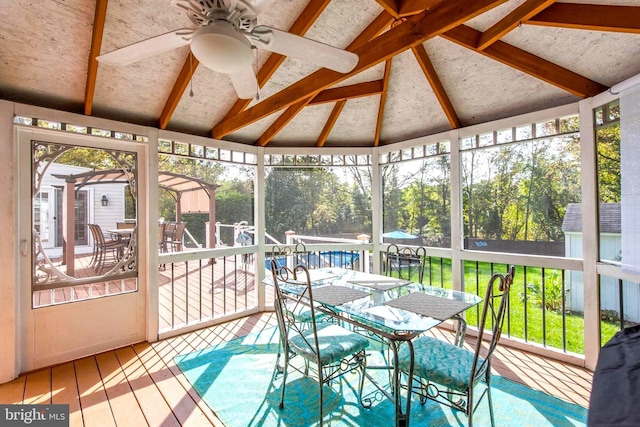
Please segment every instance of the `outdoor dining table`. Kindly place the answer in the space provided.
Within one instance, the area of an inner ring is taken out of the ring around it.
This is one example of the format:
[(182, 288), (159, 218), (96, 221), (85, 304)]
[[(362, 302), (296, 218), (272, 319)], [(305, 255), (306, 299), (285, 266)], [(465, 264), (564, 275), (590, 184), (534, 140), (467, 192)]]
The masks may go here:
[[(380, 383), (367, 373), (367, 377), (382, 394), (395, 403), (395, 426), (405, 427), (409, 424), (414, 355), (412, 339), (447, 320), (480, 303), (483, 299), (474, 294), (431, 286), (396, 278), (341, 268), (321, 268), (309, 271), (313, 292), (313, 300), (317, 310), (353, 325), (353, 329), (388, 345), (393, 353), (392, 361), (386, 361), (391, 365), (379, 366), (367, 366), (367, 370), (372, 369), (384, 369), (392, 371), (392, 384), (386, 385)], [(401, 394), (401, 376), (396, 364), (399, 347), (405, 344), (409, 350), (411, 361), (406, 384), (407, 395), (405, 407), (403, 409)], [(302, 282), (290, 280), (281, 287), (284, 292), (294, 296), (299, 295), (305, 290)], [(270, 274), (265, 280), (265, 284), (273, 284)]]

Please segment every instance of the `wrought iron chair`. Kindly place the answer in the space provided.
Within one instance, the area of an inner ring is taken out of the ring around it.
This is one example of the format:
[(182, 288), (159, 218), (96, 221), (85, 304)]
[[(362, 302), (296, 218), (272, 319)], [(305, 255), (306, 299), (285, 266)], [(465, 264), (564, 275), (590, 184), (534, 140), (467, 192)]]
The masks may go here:
[[(323, 412), (323, 391), (324, 385), (344, 374), (356, 370), (360, 371), (359, 393), (361, 397), (364, 383), (364, 372), (366, 365), (366, 355), (365, 350), (369, 344), (368, 339), (333, 323), (317, 323), (309, 272), (302, 264), (290, 269), (285, 266), (278, 266), (273, 258), (270, 263), (276, 294), (275, 310), (278, 322), (281, 342), (284, 348), (284, 361), (280, 406), (283, 410), (288, 369), (293, 369), (308, 376), (310, 371), (315, 371), (319, 388), (319, 422), (322, 426)], [(307, 306), (312, 320), (307, 323), (298, 323), (295, 313), (299, 305)], [(297, 295), (285, 292), (281, 287), (292, 280), (301, 286), (301, 294)], [(289, 363), (294, 356), (304, 359), (304, 367)], [(280, 354), (278, 354), (278, 367)]]
[(424, 274), (426, 254), (426, 249), (423, 247), (411, 248), (413, 247), (399, 247), (395, 244), (391, 244), (387, 248), (385, 255), (385, 273), (389, 276), (396, 274), (399, 278), (409, 280), (414, 280), (413, 277), (417, 274), (417, 281), (422, 283)]
[[(413, 343), (415, 359), (412, 367), (408, 347), (403, 347), (398, 355), (398, 366), (401, 371), (407, 373), (412, 370), (414, 376), (413, 393), (418, 394), (422, 403), (429, 399), (464, 412), (468, 418), (468, 427), (472, 426), (474, 410), (486, 393), (493, 427), (494, 419), (490, 388), (491, 368), (491, 359), (499, 341), (507, 308), (509, 293), (516, 269), (511, 265), (506, 275), (494, 273), (488, 283), (478, 328), (478, 336), (475, 349), (473, 352), (453, 344), (429, 337), (423, 336), (416, 338)], [(484, 331), (489, 320), (491, 324), (491, 336), (485, 355), (481, 356)], [(477, 386), (484, 387), (480, 396), (476, 400), (476, 390)]]

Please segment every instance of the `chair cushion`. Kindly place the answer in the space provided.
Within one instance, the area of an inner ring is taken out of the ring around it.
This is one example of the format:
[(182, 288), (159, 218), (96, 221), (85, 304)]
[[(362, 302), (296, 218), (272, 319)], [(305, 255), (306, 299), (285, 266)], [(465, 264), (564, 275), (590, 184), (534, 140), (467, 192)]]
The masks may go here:
[[(414, 375), (437, 383), (457, 391), (463, 392), (469, 389), (469, 385), (474, 354), (468, 350), (440, 340), (429, 337), (419, 337), (413, 341), (415, 357), (414, 362)], [(408, 346), (403, 345), (398, 353), (399, 367), (402, 371), (408, 372), (410, 363)], [(478, 363), (482, 363), (481, 357)]]
[[(353, 354), (363, 350), (368, 347), (369, 343), (368, 339), (359, 334), (350, 331), (337, 325), (329, 323), (317, 324), (320, 358), (320, 362), (324, 365), (338, 361)], [(304, 335), (295, 335), (290, 338), (290, 345), (293, 350), (307, 360), (316, 361), (316, 356), (314, 350), (315, 346), (312, 327), (302, 333)]]

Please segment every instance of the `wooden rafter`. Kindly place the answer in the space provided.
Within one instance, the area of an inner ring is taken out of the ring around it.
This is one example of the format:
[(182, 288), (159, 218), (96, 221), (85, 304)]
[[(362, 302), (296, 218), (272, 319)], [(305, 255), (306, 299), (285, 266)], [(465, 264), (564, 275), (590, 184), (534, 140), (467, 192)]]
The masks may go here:
[(334, 102), (379, 94), (383, 91), (383, 80), (377, 80), (334, 88), (326, 89), (319, 93), (310, 101), (309, 105), (313, 105)]
[(640, 34), (640, 7), (632, 6), (607, 6), (586, 4), (556, 3), (530, 19), (527, 23), (537, 25), (601, 31), (609, 31)]
[(398, 2), (395, 0), (376, 0), (377, 3), (388, 13), (395, 18), (399, 18), (399, 11)]
[(429, 10), (441, 2), (446, 0), (401, 0), (399, 7), (399, 14), (401, 17), (413, 15), (421, 12), (425, 10)]
[(296, 103), (288, 107), (286, 111), (279, 116), (276, 120), (263, 134), (256, 142), (256, 145), (261, 146), (266, 146), (272, 139), (278, 133), (309, 103), (311, 98), (303, 99)]
[(343, 74), (327, 69), (321, 69), (317, 71), (252, 107), (219, 123), (212, 131), (214, 138), (220, 138), (261, 119), (280, 109), (288, 107), (316, 94), (322, 90), (387, 60), (411, 47), (454, 28), (466, 21), (504, 2), (506, 0), (478, 0), (471, 2), (464, 0), (452, 0), (440, 3), (427, 13), (425, 12), (410, 17), (403, 23), (359, 47), (351, 50), (359, 56), (359, 61), (352, 72)]
[(491, 27), (484, 31), (481, 37), (477, 49), (482, 50), (489, 46), (515, 28), (522, 22), (526, 21), (553, 4), (557, 0), (527, 0)]
[(452, 128), (456, 129), (461, 127), (461, 122), (449, 98), (423, 45), (421, 44), (411, 48), (411, 49), (424, 74), (431, 86)]
[(98, 66), (98, 62), (96, 59), (100, 52), (104, 28), (108, 0), (97, 0), (95, 10), (93, 30), (92, 38), (89, 56), (89, 60), (87, 74), (87, 79), (85, 87), (84, 114), (87, 115), (92, 115), (92, 106), (94, 97), (97, 74)]
[(341, 113), (347, 101), (346, 99), (337, 101), (316, 143), (316, 147), (320, 147), (324, 146), (329, 135)]
[(482, 51), (477, 49), (477, 43), (481, 35), (479, 31), (464, 25), (463, 25), (442, 34), (443, 37), (516, 69), (583, 98), (594, 96), (606, 90), (605, 86), (525, 51), (501, 41), (496, 42)]
[(192, 77), (199, 64), (199, 62), (190, 51), (181, 70), (164, 107), (159, 119), (159, 129), (166, 129), (170, 120)]
[[(288, 31), (289, 33), (301, 36), (305, 34), (328, 5), (331, 0), (311, 0), (295, 21)], [(276, 71), (285, 59), (286, 57), (280, 54), (272, 53), (257, 73), (257, 77), (259, 88), (263, 87)], [(252, 99), (238, 99), (229, 111), (223, 120), (233, 116), (244, 110), (250, 103)]]
[(386, 98), (390, 76), (391, 69), (392, 63), (392, 59), (388, 59), (385, 63), (385, 66), (383, 78), (383, 90), (380, 97), (377, 117), (376, 128), (374, 139), (374, 146), (379, 146), (380, 141), (381, 137), (382, 125), (384, 115), (384, 111), (386, 103)]

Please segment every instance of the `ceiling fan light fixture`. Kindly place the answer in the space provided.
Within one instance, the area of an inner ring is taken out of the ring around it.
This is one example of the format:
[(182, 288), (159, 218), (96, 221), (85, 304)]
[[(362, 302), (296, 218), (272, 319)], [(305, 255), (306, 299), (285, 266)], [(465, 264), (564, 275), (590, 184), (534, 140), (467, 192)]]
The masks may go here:
[(205, 27), (199, 28), (194, 34), (191, 43), (191, 48), (192, 52), (199, 62), (208, 68), (222, 73), (229, 74), (237, 73), (252, 66), (254, 59), (251, 44), (245, 36), (234, 28), (232, 24), (225, 21), (217, 21)]

